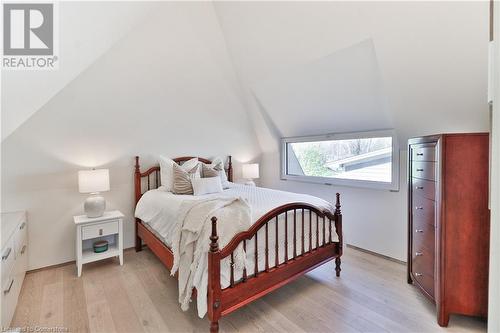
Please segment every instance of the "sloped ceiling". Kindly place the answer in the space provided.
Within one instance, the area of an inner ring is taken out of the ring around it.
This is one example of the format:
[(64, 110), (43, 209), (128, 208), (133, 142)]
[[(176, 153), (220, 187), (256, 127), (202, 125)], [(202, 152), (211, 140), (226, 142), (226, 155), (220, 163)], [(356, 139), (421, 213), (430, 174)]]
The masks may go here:
[[(369, 39), (305, 65), (292, 68), (282, 73), (274, 74), (269, 78), (255, 85), (252, 90), (266, 110), (270, 110), (269, 114), (275, 124), (279, 124), (281, 134), (286, 137), (307, 135), (319, 133), (337, 133), (386, 129), (394, 127), (387, 113), (379, 68), (372, 40)], [(307, 113), (307, 121), (303, 118)]]
[[(237, 72), (246, 95), (246, 104), (252, 106), (258, 136), (263, 150), (276, 149), (276, 133), (288, 136), (315, 134), (380, 127), (380, 119), (366, 118), (367, 106), (374, 100), (374, 84), (378, 84), (379, 98), (384, 101), (387, 114), (380, 113), (384, 122), (396, 129), (402, 142), (409, 137), (439, 132), (483, 131), (488, 129), (489, 119), (487, 102), (488, 2), (357, 2), (336, 2), (216, 2), (215, 7)], [(359, 62), (354, 53), (352, 59), (339, 59), (357, 44), (369, 40), (373, 47), (373, 65), (380, 73), (379, 81), (374, 81), (375, 72)], [(356, 62), (362, 73), (352, 69)], [(361, 81), (364, 75), (369, 83)]]
[(1, 123), (2, 141), (7, 137), (69, 83), (108, 50), (115, 43), (123, 37), (157, 7), (159, 3), (151, 2), (60, 2), (58, 6), (59, 14), (59, 69), (52, 71), (2, 71), (2, 105)]
[[(488, 123), (486, 93), (488, 4), (484, 2), (307, 2), (216, 2), (214, 5), (230, 56), (240, 81), (233, 82), (236, 89), (243, 88), (242, 98), (252, 117), (263, 151), (276, 144), (276, 134), (272, 134), (272, 127), (285, 136), (302, 135), (369, 128), (392, 127), (397, 129), (401, 139), (438, 131), (484, 130)], [(99, 2), (81, 3), (61, 2), (59, 6), (60, 14), (60, 69), (56, 71), (44, 71), (2, 72), (2, 99), (2, 140), (8, 136), (63, 88), (158, 6), (158, 2)], [(331, 67), (348, 66), (347, 62), (338, 62), (338, 56), (362, 41), (370, 41), (372, 48), (372, 66), (379, 73), (368, 73), (372, 86), (370, 91), (358, 89), (360, 76), (349, 78), (349, 73)], [(375, 98), (375, 103), (388, 103), (371, 109), (385, 112), (383, 119), (372, 120), (360, 104), (368, 105)], [(329, 66), (331, 71), (325, 77), (331, 80), (317, 80), (318, 63)], [(359, 126), (352, 126), (361, 118), (365, 123)], [(301, 117), (311, 113), (307, 124)], [(322, 99), (329, 90), (332, 95)], [(345, 99), (347, 91), (351, 99)]]

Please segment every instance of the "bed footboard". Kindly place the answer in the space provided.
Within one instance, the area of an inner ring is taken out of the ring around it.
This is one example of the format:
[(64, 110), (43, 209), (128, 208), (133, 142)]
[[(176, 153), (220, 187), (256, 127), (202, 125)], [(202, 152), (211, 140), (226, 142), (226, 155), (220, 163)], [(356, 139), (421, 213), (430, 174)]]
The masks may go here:
[[(208, 315), (211, 322), (210, 327), (210, 332), (218, 332), (219, 326), (218, 322), (221, 317), (253, 301), (299, 277), (309, 271), (335, 258), (335, 266), (336, 276), (340, 275), (341, 256), (343, 247), (342, 230), (342, 216), (340, 208), (340, 196), (337, 192), (336, 199), (335, 212), (323, 211), (314, 206), (304, 203), (296, 203), (284, 205), (271, 211), (259, 219), (249, 230), (237, 234), (223, 249), (219, 249), (217, 230), (217, 220), (214, 216), (211, 220), (212, 226), (210, 241), (210, 250), (208, 254)], [(249, 242), (254, 242), (255, 265), (252, 272), (248, 272), (246, 267), (243, 268), (242, 277), (235, 281), (234, 252), (241, 244), (246, 253)], [(228, 288), (222, 289), (221, 282), (221, 262), (226, 259), (230, 260), (230, 281)], [(258, 236), (264, 237), (265, 250), (260, 254), (264, 256), (264, 267), (259, 267)], [(280, 261), (279, 229), (285, 232), (283, 260)], [(275, 236), (273, 248), (269, 247), (271, 232)], [(274, 262), (270, 263), (270, 254), (274, 252)], [(284, 216), (284, 223), (280, 223), (279, 216)], [(274, 225), (273, 231), (269, 226), (272, 221)], [(333, 239), (333, 232), (337, 235), (337, 240)], [(288, 243), (291, 238), (292, 245)]]

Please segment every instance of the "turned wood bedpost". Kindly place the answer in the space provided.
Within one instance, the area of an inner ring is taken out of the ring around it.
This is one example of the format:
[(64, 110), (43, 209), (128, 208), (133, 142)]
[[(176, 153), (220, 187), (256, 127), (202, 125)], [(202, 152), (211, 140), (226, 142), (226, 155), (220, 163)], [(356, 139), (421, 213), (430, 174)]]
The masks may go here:
[(336, 276), (338, 277), (340, 276), (341, 268), (341, 260), (340, 258), (343, 252), (343, 244), (342, 221), (342, 217), (340, 199), (340, 194), (336, 192), (336, 202), (335, 207), (336, 207), (334, 215), (335, 219), (335, 225), (336, 233), (338, 234), (339, 244), (339, 254), (337, 258), (335, 260), (335, 266)]
[[(141, 196), (141, 178), (139, 160), (139, 156), (135, 156), (135, 171), (134, 175), (135, 193), (135, 204), (137, 205), (138, 202)], [(142, 249), (142, 243), (141, 239), (138, 235), (138, 227), (139, 219), (135, 218), (135, 248), (136, 252), (141, 251)]]
[(208, 315), (211, 322), (210, 327), (210, 333), (216, 333), (219, 329), (219, 325), (218, 321), (221, 316), (221, 298), (220, 269), (220, 260), (221, 262), (220, 250), (218, 244), (218, 238), (216, 224), (217, 226), (217, 217), (211, 217), (212, 227), (210, 241), (210, 247), (208, 255)]
[(233, 172), (232, 161), (232, 157), (230, 154), (228, 157), (228, 181), (233, 182)]

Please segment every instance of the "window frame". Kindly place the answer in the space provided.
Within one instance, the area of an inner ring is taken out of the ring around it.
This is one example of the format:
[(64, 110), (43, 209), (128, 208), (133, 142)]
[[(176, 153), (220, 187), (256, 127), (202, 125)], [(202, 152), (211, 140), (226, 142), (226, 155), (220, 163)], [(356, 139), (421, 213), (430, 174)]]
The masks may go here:
[[(384, 190), (399, 191), (400, 165), (400, 153), (399, 146), (396, 134), (394, 130), (379, 130), (375, 131), (356, 132), (342, 133), (335, 133), (322, 135), (290, 137), (281, 138), (280, 153), (280, 179), (319, 184), (366, 188)], [(287, 174), (287, 144), (291, 143), (306, 142), (311, 142), (335, 140), (376, 138), (379, 137), (392, 137), (391, 176), (391, 183), (375, 181), (337, 178), (331, 177), (321, 177), (311, 176), (293, 175)]]

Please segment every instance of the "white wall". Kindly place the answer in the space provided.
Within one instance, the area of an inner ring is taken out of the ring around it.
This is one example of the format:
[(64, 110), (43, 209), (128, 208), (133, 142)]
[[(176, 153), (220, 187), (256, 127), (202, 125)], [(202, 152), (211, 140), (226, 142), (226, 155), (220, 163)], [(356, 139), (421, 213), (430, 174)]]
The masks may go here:
[[(158, 3), (155, 12), (138, 25), (57, 94), (28, 120), (2, 142), (2, 210), (28, 209), (30, 247), (29, 265), (31, 269), (73, 260), (75, 256), (75, 228), (72, 221), (73, 214), (81, 214), (86, 195), (77, 193), (77, 170), (92, 167), (110, 167), (111, 191), (104, 194), (110, 209), (120, 209), (125, 215), (125, 247), (133, 246), (133, 156), (141, 154), (147, 167), (153, 164), (155, 155), (162, 153), (171, 156), (192, 155), (211, 156), (232, 154), (236, 161), (245, 162), (259, 155), (255, 134), (235, 88), (235, 77), (211, 3)], [(23, 89), (11, 75), (3, 80), (3, 86), (17, 85), (16, 89)], [(72, 54), (65, 53), (67, 57), (78, 57), (78, 53)], [(13, 98), (7, 91), (2, 98)], [(122, 3), (113, 3), (118, 9)]]
[[(331, 201), (336, 190), (342, 193), (344, 208), (346, 241), (354, 245), (402, 260), (406, 260), (406, 209), (405, 168), (401, 169), (401, 191), (397, 193), (362, 189), (333, 187), (279, 180), (279, 160), (278, 141), (281, 135), (289, 136), (332, 132), (363, 117), (366, 104), (361, 103), (348, 113), (344, 112), (349, 103), (332, 99), (317, 100), (327, 89), (336, 89), (332, 94), (350, 93), (352, 99), (352, 89), (344, 92), (341, 85), (317, 78), (320, 93), (312, 87), (303, 91), (304, 96), (287, 96), (281, 89), (296, 88), (297, 82), (288, 82), (286, 86), (272, 85), (276, 92), (266, 91), (265, 98), (261, 98), (263, 87), (268, 87), (268, 82), (285, 82), (313, 74), (308, 71), (296, 77), (292, 74), (333, 57), (335, 53), (367, 40), (372, 42), (381, 77), (379, 90), (388, 116), (386, 121), (396, 129), (403, 150), (409, 137), (442, 132), (488, 131), (488, 108), (486, 102), (487, 82), (488, 2), (216, 2), (215, 8), (244, 93), (245, 102), (256, 128), (260, 145), (264, 153), (262, 179), (263, 184), (270, 187), (314, 194)], [(362, 101), (368, 101), (374, 90), (362, 89), (357, 97)], [(346, 87), (352, 87), (358, 76), (350, 78), (343, 73), (338, 73), (346, 82)], [(319, 106), (324, 110), (331, 110), (331, 114), (325, 117), (311, 109)], [(305, 126), (295, 126), (298, 112)], [(401, 166), (405, 165), (405, 155), (402, 151)], [(310, 121), (311, 115), (321, 118)]]

